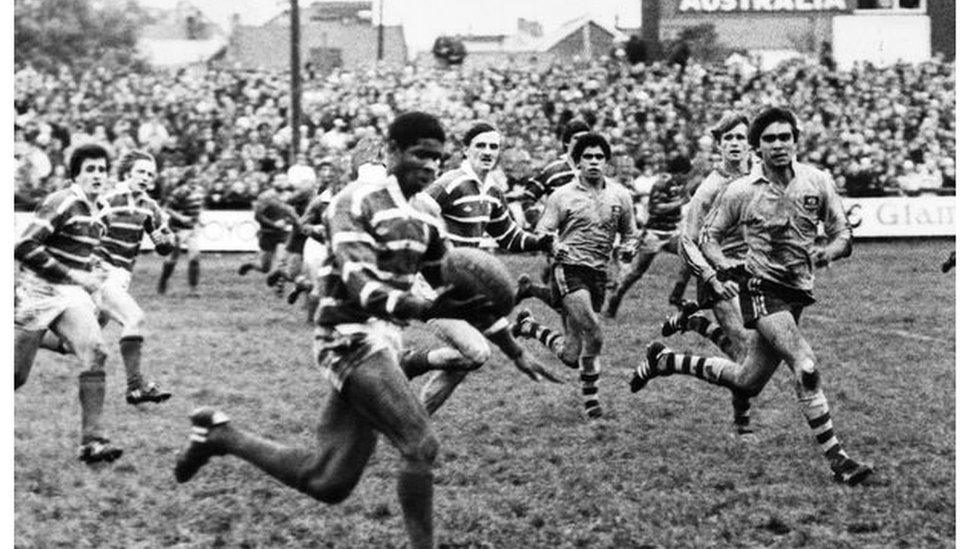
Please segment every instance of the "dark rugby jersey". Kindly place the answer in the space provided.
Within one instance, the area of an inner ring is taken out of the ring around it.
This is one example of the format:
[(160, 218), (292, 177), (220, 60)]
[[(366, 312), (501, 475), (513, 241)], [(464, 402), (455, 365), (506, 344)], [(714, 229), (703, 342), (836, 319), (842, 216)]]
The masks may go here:
[(358, 181), (345, 187), (332, 201), (325, 216), (329, 253), (321, 271), (323, 292), (316, 315), (316, 323), (327, 330), (341, 324), (360, 324), (372, 318), (400, 321), (410, 318), (425, 299), (409, 292), (420, 271), (434, 285), (439, 283), (439, 265), (447, 250), (442, 221), (409, 205), (402, 193), (394, 176), (377, 181)]
[(96, 216), (95, 206), (89, 202), (78, 185), (48, 194), (14, 247), (14, 255), (23, 265), (48, 281), (59, 283), (67, 279), (69, 269), (91, 270), (94, 250), (105, 231), (105, 227)]
[(677, 233), (682, 217), (682, 206), (684, 202), (684, 183), (672, 177), (655, 183), (650, 191), (647, 211), (648, 215), (645, 230), (653, 233), (660, 238), (667, 239)]
[(556, 189), (572, 181), (576, 174), (576, 170), (569, 162), (568, 157), (564, 156), (546, 165), (540, 173), (528, 180), (526, 190), (530, 194), (537, 200), (549, 195)]
[(291, 224), (296, 224), (299, 218), (294, 208), (286, 202), (284, 196), (273, 189), (268, 189), (260, 194), (254, 202), (254, 218), (259, 223), (260, 231), (270, 233), (286, 233), (285, 229), (275, 224), (283, 220)]
[(198, 224), (203, 206), (205, 196), (203, 191), (197, 186), (192, 184), (186, 184), (178, 187), (172, 191), (165, 201), (165, 205), (166, 209), (181, 216), (189, 218), (189, 223), (185, 223), (176, 216), (170, 216), (170, 227), (177, 230), (188, 229), (192, 229)]
[(425, 211), (431, 211), (442, 218), (446, 226), (448, 239), (457, 247), (475, 247), (480, 244), (486, 232), (497, 241), (498, 245), (513, 252), (534, 251), (539, 249), (539, 238), (525, 231), (516, 223), (509, 210), (504, 194), (498, 187), (480, 182), (466, 160), (460, 168), (445, 173), (416, 196), (413, 200), (428, 201), (432, 199), (434, 203), (420, 208)]
[(324, 217), (326, 210), (333, 198), (331, 189), (327, 189), (313, 197), (305, 209), (299, 221), (297, 228), (304, 235), (312, 238), (320, 242), (324, 243), (324, 238), (322, 234), (316, 231), (315, 227), (319, 226), (323, 226), (325, 222)]
[(144, 233), (150, 234), (158, 253), (167, 254), (172, 250), (173, 242), (172, 234), (166, 226), (167, 217), (157, 203), (143, 191), (122, 186), (97, 199), (98, 217), (106, 228), (106, 233), (95, 250), (95, 254), (112, 265), (131, 271), (140, 248)]

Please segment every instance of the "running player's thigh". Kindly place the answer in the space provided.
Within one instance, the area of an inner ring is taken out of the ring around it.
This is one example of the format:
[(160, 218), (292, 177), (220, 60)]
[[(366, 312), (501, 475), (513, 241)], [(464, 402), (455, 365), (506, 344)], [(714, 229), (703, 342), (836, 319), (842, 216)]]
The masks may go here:
[(141, 319), (143, 312), (129, 292), (120, 286), (110, 284), (104, 286), (100, 289), (101, 295), (100, 311), (106, 314), (111, 319), (123, 325), (129, 325)]
[(393, 446), (403, 454), (413, 455), (421, 443), (432, 436), (428, 415), (410, 387), (406, 378), (391, 351), (384, 349), (369, 356), (350, 373), (343, 386), (343, 397), (368, 423), (374, 429), (388, 438)]
[(747, 336), (747, 331), (744, 325), (744, 321), (738, 299), (733, 297), (732, 299), (716, 299), (712, 306), (712, 310), (718, 323), (729, 337), (742, 339), (744, 341)]
[(787, 363), (792, 368), (797, 367), (804, 361), (813, 361), (813, 350), (800, 331), (793, 316), (790, 311), (781, 311), (761, 317), (757, 320), (757, 330), (761, 336)]
[(767, 341), (757, 333), (752, 333), (748, 339), (748, 346), (737, 381), (740, 387), (748, 387), (758, 393), (766, 384), (775, 372), (781, 361), (781, 357), (777, 350)]
[(78, 304), (67, 307), (51, 326), (52, 330), (62, 338), (68, 341), (72, 349), (78, 352), (91, 349), (96, 345), (102, 344), (101, 328), (98, 323), (94, 305), (88, 306)]
[(324, 406), (317, 429), (317, 433), (320, 449), (318, 462), (313, 466), (316, 476), (336, 482), (345, 483), (354, 486), (361, 476), (376, 446), (378, 436), (371, 427), (367, 418), (363, 417), (340, 393), (333, 385), (329, 384)]
[(202, 231), (199, 227), (195, 227), (194, 229), (190, 230), (186, 239), (187, 253), (190, 259), (197, 259), (199, 256), (201, 251), (201, 247), (200, 243)]
[(466, 321), (458, 319), (434, 319), (428, 322), (437, 337), (460, 352), (467, 358), (480, 357), (490, 354), (490, 348), (486, 339), (476, 328)]
[(568, 294), (562, 298), (563, 306), (570, 326), (585, 331), (592, 331), (598, 329), (599, 325), (597, 314), (592, 307), (592, 298), (589, 290), (585, 289), (579, 289)]

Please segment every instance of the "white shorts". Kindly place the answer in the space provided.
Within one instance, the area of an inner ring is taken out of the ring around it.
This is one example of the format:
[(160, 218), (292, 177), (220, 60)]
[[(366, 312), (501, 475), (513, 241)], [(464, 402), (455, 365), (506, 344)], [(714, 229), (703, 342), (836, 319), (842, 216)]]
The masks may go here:
[(373, 318), (364, 323), (348, 324), (339, 324), (331, 328), (319, 327), (315, 328), (314, 350), (316, 362), (326, 380), (338, 391), (341, 391), (345, 381), (353, 371), (374, 354), (388, 351), (395, 362), (403, 349), (400, 327), (390, 322)]
[(14, 314), (15, 327), (30, 331), (39, 331), (48, 329), (66, 310), (77, 307), (89, 310), (92, 315), (96, 315), (96, 308), (91, 295), (82, 287), (74, 284), (52, 283), (40, 277), (31, 271), (24, 270), (19, 277), (16, 289), (16, 302)]
[(316, 296), (321, 295), (321, 285), (319, 271), (323, 264), (327, 255), (327, 250), (326, 246), (311, 238), (308, 238), (305, 243), (302, 256), (304, 273), (313, 281), (313, 289), (311, 293)]
[(95, 268), (106, 277), (98, 290), (92, 296), (95, 305), (99, 311), (103, 311), (108, 314), (109, 318), (118, 320), (124, 318), (124, 312), (117, 310), (118, 306), (110, 300), (105, 300), (105, 293), (107, 289), (116, 289), (127, 293), (131, 283), (132, 273), (125, 269), (103, 262)]

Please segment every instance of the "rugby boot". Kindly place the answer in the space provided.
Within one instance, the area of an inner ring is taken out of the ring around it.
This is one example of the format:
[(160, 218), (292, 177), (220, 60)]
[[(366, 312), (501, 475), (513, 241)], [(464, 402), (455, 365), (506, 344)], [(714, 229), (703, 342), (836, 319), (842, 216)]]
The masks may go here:
[(288, 279), (287, 274), (280, 269), (276, 268), (271, 271), (266, 277), (266, 283), (268, 287), (275, 287), (282, 283)]
[(287, 304), (294, 304), (302, 294), (307, 294), (312, 290), (312, 286), (310, 282), (304, 279), (298, 279), (295, 283), (293, 288), (286, 298)]
[(842, 482), (850, 486), (856, 486), (862, 482), (873, 473), (873, 467), (869, 464), (860, 463), (844, 454), (831, 461), (830, 467), (833, 473), (834, 480), (838, 482)]
[(682, 302), (678, 311), (669, 315), (661, 327), (661, 335), (664, 337), (669, 337), (679, 332), (683, 333), (687, 330), (689, 317), (699, 310), (698, 302), (691, 300), (687, 300)]
[(635, 368), (630, 384), (631, 393), (635, 393), (641, 390), (652, 379), (659, 376), (666, 375), (659, 370), (658, 363), (661, 354), (669, 349), (662, 343), (656, 341), (646, 347), (645, 356), (640, 364)]
[(131, 390), (127, 392), (125, 398), (128, 403), (134, 405), (147, 402), (160, 403), (165, 401), (172, 397), (172, 393), (160, 390), (155, 383), (148, 383), (145, 387)]
[(210, 407), (201, 407), (193, 411), (190, 416), (192, 426), (189, 446), (179, 455), (174, 471), (177, 482), (182, 483), (189, 481), (199, 470), (202, 466), (206, 464), (211, 456), (224, 454), (218, 450), (210, 439), (213, 430), (218, 429), (230, 422), (229, 417), (222, 412)]
[(111, 445), (109, 440), (104, 438), (93, 438), (79, 447), (79, 452), (78, 456), (79, 460), (89, 464), (101, 462), (112, 462), (119, 458), (123, 454), (123, 450)]
[(532, 336), (527, 330), (526, 325), (530, 321), (534, 320), (529, 310), (525, 309), (518, 311), (516, 321), (512, 327), (512, 332), (515, 337), (527, 338)]
[(530, 275), (523, 273), (517, 277), (517, 288), (515, 298), (515, 304), (519, 303), (524, 300), (532, 297), (531, 290), (533, 283)]
[(253, 263), (248, 262), (243, 264), (239, 266), (238, 270), (238, 274), (242, 276), (246, 275), (252, 270), (256, 269), (258, 267)]

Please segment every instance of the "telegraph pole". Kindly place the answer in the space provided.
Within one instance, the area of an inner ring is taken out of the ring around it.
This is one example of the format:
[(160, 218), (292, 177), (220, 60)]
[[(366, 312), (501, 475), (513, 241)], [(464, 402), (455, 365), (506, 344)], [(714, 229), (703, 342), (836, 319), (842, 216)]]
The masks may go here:
[(378, 0), (378, 32), (377, 43), (378, 47), (377, 54), (377, 61), (383, 61), (384, 41), (384, 33), (383, 16), (384, 0)]
[(290, 118), (291, 136), (289, 165), (295, 165), (300, 149), (300, 137), (299, 128), (301, 117), (301, 87), (302, 89), (300, 66), (300, 22), (298, 0), (290, 0), (291, 46), (290, 58), (291, 62), (291, 114)]

